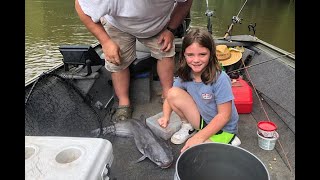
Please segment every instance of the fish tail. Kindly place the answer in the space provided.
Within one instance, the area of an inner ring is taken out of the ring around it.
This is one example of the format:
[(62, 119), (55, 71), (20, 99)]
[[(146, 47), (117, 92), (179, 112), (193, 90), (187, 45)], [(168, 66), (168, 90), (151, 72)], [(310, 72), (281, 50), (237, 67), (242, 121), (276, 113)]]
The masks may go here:
[(138, 159), (139, 160), (134, 161), (134, 163), (138, 163), (144, 160), (145, 158), (146, 160), (146, 156), (144, 154), (143, 156)]

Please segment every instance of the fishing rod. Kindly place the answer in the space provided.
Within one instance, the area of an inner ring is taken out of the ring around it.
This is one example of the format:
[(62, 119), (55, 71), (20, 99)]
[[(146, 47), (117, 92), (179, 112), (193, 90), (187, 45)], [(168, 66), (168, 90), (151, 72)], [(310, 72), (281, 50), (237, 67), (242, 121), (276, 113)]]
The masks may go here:
[(207, 17), (207, 26), (208, 32), (212, 34), (212, 27), (211, 18), (214, 14), (214, 11), (209, 10), (209, 5), (208, 0), (206, 0), (206, 4), (207, 8), (205, 14)]
[(239, 11), (237, 15), (232, 17), (232, 22), (229, 27), (227, 31), (224, 36), (224, 40), (225, 39), (230, 35), (231, 35), (231, 33), (233, 26), (237, 23), (241, 24), (241, 20), (243, 19), (239, 18), (239, 14), (240, 14), (247, 1), (248, 0), (246, 0)]

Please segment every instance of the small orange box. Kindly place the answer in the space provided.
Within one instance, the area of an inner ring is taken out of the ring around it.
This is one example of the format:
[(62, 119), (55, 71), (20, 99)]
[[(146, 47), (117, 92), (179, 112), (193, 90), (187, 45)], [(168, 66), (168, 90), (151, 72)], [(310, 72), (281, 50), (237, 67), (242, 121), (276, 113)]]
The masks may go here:
[(247, 114), (252, 112), (252, 106), (253, 102), (252, 89), (247, 82), (240, 77), (237, 79), (233, 79), (232, 82), (232, 88), (233, 94), (235, 99), (234, 100), (237, 110), (239, 114)]

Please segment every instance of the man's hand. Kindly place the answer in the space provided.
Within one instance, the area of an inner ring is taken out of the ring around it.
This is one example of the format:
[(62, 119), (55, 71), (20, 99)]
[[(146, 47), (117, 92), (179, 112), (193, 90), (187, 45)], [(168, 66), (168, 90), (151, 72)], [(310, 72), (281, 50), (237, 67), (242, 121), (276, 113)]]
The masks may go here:
[(173, 43), (174, 37), (173, 33), (167, 29), (163, 30), (165, 31), (162, 31), (159, 37), (158, 42), (160, 45), (162, 42), (162, 46), (160, 50), (165, 52), (169, 51), (173, 46)]
[(105, 57), (105, 60), (111, 63), (116, 65), (120, 65), (121, 63), (121, 58), (120, 49), (118, 45), (110, 39), (103, 44), (100, 45), (102, 45), (102, 49)]

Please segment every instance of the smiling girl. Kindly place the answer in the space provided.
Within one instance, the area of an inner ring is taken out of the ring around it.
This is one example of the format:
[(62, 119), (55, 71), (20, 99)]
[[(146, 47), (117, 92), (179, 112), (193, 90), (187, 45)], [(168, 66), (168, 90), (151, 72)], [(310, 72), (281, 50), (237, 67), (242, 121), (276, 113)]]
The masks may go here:
[(164, 128), (168, 125), (172, 111), (176, 112), (182, 120), (182, 124), (181, 129), (174, 134), (171, 138), (171, 142), (175, 144), (181, 144), (187, 141), (181, 152), (192, 146), (205, 142), (216, 142), (237, 145), (242, 144), (236, 135), (238, 128), (238, 123), (239, 117), (234, 102), (234, 97), (232, 91), (231, 81), (228, 75), (222, 71), (216, 56), (216, 46), (210, 33), (205, 30), (197, 29), (192, 29), (185, 36), (182, 43), (182, 50), (180, 53), (179, 63), (177, 71), (177, 76), (174, 80), (173, 87), (168, 91), (168, 95), (163, 104), (163, 116), (158, 119), (158, 123)]

